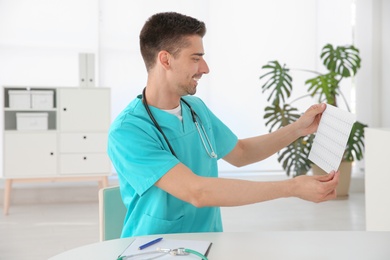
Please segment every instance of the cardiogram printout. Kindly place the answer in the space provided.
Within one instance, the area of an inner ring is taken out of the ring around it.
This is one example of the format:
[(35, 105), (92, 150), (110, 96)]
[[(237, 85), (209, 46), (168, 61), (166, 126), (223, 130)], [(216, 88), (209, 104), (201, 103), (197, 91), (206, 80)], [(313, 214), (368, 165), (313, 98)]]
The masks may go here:
[(349, 112), (328, 104), (327, 105), (326, 110), (323, 112), (317, 132), (315, 136), (313, 144), (308, 157), (311, 161), (328, 173), (339, 168), (346, 146), (352, 127), (356, 119), (355, 115)]

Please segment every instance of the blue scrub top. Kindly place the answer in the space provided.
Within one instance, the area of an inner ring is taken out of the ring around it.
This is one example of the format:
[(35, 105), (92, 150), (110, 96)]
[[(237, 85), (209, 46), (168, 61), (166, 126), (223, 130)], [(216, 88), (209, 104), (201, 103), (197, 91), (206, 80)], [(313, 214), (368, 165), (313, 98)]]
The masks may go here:
[[(192, 119), (189, 107), (181, 102), (183, 121), (179, 120), (176, 116), (149, 105), (151, 111), (168, 139), (176, 154), (177, 158), (171, 153), (167, 144), (163, 137), (151, 120), (140, 98), (134, 99), (119, 115), (111, 125), (108, 140), (108, 154), (118, 174), (121, 193), (123, 201), (128, 210), (124, 222), (122, 237), (156, 234), (198, 232), (218, 232), (223, 231), (220, 211), (219, 207), (208, 207), (198, 208), (167, 193), (154, 185), (159, 179), (178, 163), (182, 163), (191, 169), (196, 175), (208, 177), (218, 177), (218, 171), (217, 160), (228, 154), (236, 146), (237, 138), (228, 127), (221, 122), (206, 106), (199, 98), (192, 96), (183, 97), (197, 114), (198, 123), (203, 125), (218, 158), (210, 158), (203, 145), (196, 127)], [(209, 151), (211, 150), (204, 138)]]

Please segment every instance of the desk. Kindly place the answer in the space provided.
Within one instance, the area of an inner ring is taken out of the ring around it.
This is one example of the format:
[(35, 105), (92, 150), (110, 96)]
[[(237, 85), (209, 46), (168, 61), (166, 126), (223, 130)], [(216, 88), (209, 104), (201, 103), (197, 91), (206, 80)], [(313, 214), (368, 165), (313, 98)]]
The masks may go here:
[[(342, 259), (365, 260), (369, 259), (382, 260), (386, 260), (390, 259), (390, 232), (339, 231), (280, 231), (276, 232), (236, 233), (222, 232), (224, 233), (199, 233), (162, 235), (165, 238), (191, 240), (205, 240), (213, 243), (208, 256), (209, 260), (252, 260), (276, 260), (280, 259), (287, 260), (314, 260)], [(115, 260), (133, 240), (133, 238), (126, 238), (107, 241), (84, 246), (64, 252), (49, 259), (51, 260), (69, 260), (88, 259)], [(178, 256), (178, 260), (184, 259)], [(153, 238), (158, 236), (149, 236)]]

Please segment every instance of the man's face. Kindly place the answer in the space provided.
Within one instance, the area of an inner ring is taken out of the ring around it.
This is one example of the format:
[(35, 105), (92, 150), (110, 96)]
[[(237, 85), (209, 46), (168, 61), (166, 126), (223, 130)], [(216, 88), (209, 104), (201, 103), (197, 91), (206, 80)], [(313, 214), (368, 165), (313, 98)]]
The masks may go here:
[(188, 94), (193, 95), (196, 93), (196, 88), (198, 84), (198, 80), (205, 74), (209, 73), (209, 69), (207, 63), (203, 58), (204, 52), (202, 38), (199, 36), (190, 36), (187, 40), (191, 43), (188, 47), (181, 49), (180, 53), (176, 57), (171, 59), (171, 73), (169, 74), (172, 85), (181, 96), (188, 95)]

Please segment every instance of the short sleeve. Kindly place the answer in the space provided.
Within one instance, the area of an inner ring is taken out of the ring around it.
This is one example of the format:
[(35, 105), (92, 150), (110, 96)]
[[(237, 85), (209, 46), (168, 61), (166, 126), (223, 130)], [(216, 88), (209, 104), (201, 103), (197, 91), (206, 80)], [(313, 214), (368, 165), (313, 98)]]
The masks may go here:
[(129, 119), (129, 116), (124, 115), (121, 119), (114, 122), (110, 129), (108, 139), (108, 154), (116, 170), (135, 190), (140, 196), (152, 186), (167, 172), (172, 168), (179, 163), (176, 157), (161, 146), (161, 140), (158, 140), (159, 136), (155, 129), (141, 119), (135, 118)]

